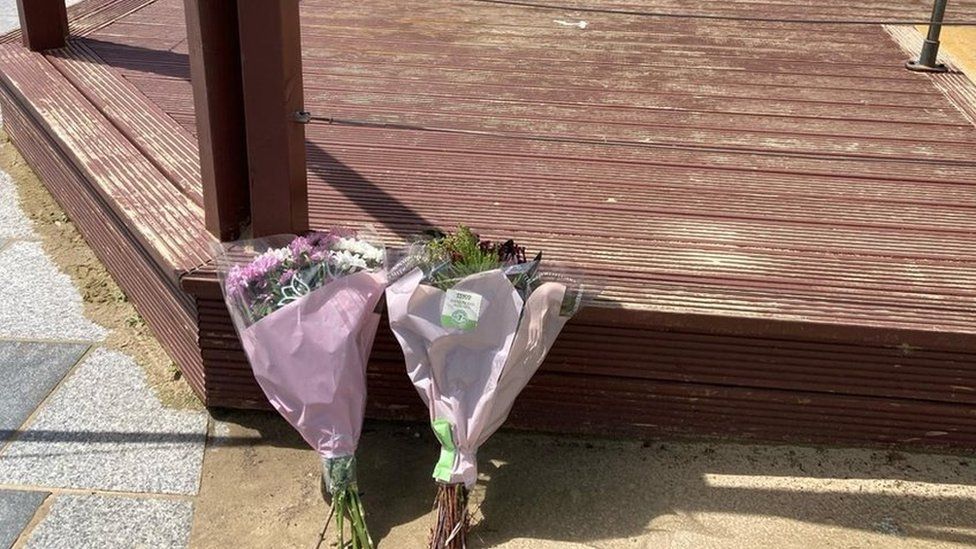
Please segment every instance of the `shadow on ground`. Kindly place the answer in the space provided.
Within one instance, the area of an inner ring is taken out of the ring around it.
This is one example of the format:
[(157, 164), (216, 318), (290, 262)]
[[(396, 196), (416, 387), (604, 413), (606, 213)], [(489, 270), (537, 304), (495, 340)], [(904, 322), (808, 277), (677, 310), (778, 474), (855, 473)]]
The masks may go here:
[[(699, 547), (765, 547), (775, 539), (777, 547), (830, 546), (932, 546), (976, 545), (976, 459), (950, 455), (925, 455), (882, 450), (831, 449), (711, 443), (648, 443), (504, 432), (498, 433), (480, 452), (481, 481), (471, 497), (476, 523), (471, 535), (472, 546), (553, 547), (668, 547), (675, 544)], [(196, 505), (194, 546), (217, 546), (233, 541), (240, 547), (306, 547), (315, 542), (328, 511), (318, 495), (318, 461), (295, 433), (273, 413), (219, 411), (217, 427), (206, 458), (202, 491)], [(429, 475), (439, 450), (425, 425), (368, 421), (360, 444), (360, 480), (374, 537), (387, 547), (420, 547), (425, 543), (434, 484)]]

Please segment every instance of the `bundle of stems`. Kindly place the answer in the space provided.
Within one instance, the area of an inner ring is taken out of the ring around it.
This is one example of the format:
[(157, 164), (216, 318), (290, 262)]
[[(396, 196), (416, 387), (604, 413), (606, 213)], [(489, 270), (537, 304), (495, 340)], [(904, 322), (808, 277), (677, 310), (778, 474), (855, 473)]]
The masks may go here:
[(439, 483), (434, 505), (436, 511), (435, 524), (432, 530), (429, 549), (466, 549), (466, 536), (469, 528), (470, 518), (467, 508), (468, 498), (468, 491), (464, 484), (455, 484)]
[[(375, 549), (365, 521), (365, 512), (356, 481), (356, 461), (354, 457), (349, 457), (329, 458), (324, 460), (322, 483), (324, 500), (332, 507), (319, 541), (320, 545), (331, 519), (335, 518), (339, 549)], [(350, 538), (346, 540), (346, 525), (348, 521)]]
[[(349, 547), (353, 549), (373, 549), (374, 545), (365, 523), (365, 511), (357, 489), (355, 485), (350, 485), (333, 495), (333, 505), (332, 512), (335, 516), (338, 539), (338, 548), (343, 549)], [(348, 520), (351, 537), (347, 541), (345, 535), (345, 524)]]

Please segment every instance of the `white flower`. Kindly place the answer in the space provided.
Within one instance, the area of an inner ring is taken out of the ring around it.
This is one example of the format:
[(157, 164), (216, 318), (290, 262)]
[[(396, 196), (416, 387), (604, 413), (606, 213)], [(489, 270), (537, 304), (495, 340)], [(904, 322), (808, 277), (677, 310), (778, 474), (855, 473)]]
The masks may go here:
[(380, 263), (383, 261), (384, 253), (382, 249), (374, 246), (365, 241), (353, 238), (340, 238), (334, 247), (338, 250), (348, 252), (359, 256), (369, 263)]
[(344, 251), (332, 252), (331, 258), (339, 271), (347, 272), (355, 270), (362, 270), (367, 269), (367, 263), (362, 257), (348, 251), (342, 250)]
[(271, 249), (267, 250), (261, 257), (272, 257), (276, 259), (281, 262), (284, 262), (292, 260), (292, 253), (288, 247), (281, 247), (283, 248)]

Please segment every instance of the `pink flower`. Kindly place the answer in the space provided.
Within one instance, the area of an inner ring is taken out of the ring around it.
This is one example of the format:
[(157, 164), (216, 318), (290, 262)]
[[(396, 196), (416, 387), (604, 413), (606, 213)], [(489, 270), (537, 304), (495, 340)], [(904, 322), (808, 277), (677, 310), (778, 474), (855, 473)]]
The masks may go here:
[(289, 245), (289, 249), (292, 255), (296, 260), (304, 254), (309, 254), (312, 252), (313, 246), (309, 239), (305, 237), (299, 236), (294, 239)]
[(225, 288), (229, 296), (240, 296), (247, 287), (247, 281), (243, 267), (239, 265), (234, 265), (228, 272), (225, 282)]

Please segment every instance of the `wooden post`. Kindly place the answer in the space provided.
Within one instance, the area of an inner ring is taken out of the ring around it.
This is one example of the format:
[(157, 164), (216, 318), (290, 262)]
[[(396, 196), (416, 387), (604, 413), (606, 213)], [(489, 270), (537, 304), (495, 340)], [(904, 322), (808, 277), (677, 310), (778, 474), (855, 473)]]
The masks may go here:
[(233, 240), (239, 237), (250, 216), (250, 196), (248, 182), (247, 154), (237, 15), (237, 0), (184, 0), (188, 37), (189, 55), (198, 135), (205, 216), (207, 229), (222, 241)]
[(65, 46), (69, 30), (65, 0), (17, 0), (18, 10), (21, 27), (23, 45), (33, 51), (40, 51), (58, 48)]
[(303, 231), (308, 229), (307, 180), (304, 125), (296, 121), (295, 113), (304, 110), (299, 9), (299, 0), (238, 0), (239, 26), (250, 183), (251, 217), (254, 236)]

